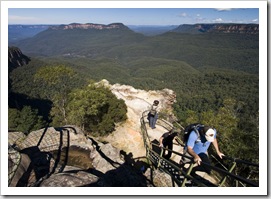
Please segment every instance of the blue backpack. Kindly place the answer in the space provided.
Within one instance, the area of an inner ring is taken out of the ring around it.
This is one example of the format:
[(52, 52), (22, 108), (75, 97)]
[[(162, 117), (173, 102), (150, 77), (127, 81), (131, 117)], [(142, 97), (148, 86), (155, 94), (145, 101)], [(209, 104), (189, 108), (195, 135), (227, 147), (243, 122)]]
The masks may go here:
[(183, 138), (183, 143), (184, 141), (185, 145), (188, 140), (190, 133), (194, 130), (197, 134), (199, 139), (200, 135), (198, 129), (201, 128), (202, 128), (205, 126), (199, 123), (193, 123), (195, 124), (191, 124), (189, 125), (185, 128)]

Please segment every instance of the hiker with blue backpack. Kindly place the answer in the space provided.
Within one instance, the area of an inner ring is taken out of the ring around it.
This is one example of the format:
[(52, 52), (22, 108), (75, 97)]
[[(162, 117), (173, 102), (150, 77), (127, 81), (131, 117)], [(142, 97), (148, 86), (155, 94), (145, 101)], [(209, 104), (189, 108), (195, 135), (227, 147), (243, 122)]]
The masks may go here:
[[(208, 173), (209, 175), (211, 171), (211, 167), (206, 166), (211, 164), (208, 154), (208, 149), (211, 143), (212, 143), (215, 149), (217, 154), (221, 159), (224, 155), (224, 154), (220, 152), (218, 144), (217, 139), (216, 140), (217, 133), (216, 129), (200, 124), (191, 124), (185, 128), (184, 139), (185, 146), (184, 149), (184, 155), (193, 158), (194, 163), (197, 163), (197, 166), (193, 168), (192, 172), (191, 174), (196, 172), (197, 171), (202, 171)], [(190, 161), (191, 163), (191, 159), (188, 158), (183, 156), (181, 161), (180, 163), (184, 164), (189, 162)], [(202, 164), (203, 161), (206, 164)]]

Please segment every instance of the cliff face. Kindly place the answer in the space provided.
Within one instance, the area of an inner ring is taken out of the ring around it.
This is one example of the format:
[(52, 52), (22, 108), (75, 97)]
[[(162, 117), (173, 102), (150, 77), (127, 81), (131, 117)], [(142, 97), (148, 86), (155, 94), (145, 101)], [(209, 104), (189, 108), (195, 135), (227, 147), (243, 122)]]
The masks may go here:
[(181, 25), (177, 28), (172, 31), (172, 32), (187, 33), (195, 33), (193, 34), (202, 33), (231, 33), (250, 34), (259, 34), (259, 25), (257, 24), (197, 24), (193, 25), (186, 24), (182, 25)]
[(114, 23), (107, 25), (101, 24), (85, 23), (87, 24), (73, 23), (68, 25), (51, 26), (50, 29), (56, 30), (60, 30), (77, 29), (91, 29), (102, 30), (119, 29), (130, 29), (121, 23)]
[(15, 47), (9, 47), (8, 50), (8, 68), (9, 72), (18, 67), (20, 67), (29, 63), (30, 59), (30, 58), (23, 54), (19, 48)]

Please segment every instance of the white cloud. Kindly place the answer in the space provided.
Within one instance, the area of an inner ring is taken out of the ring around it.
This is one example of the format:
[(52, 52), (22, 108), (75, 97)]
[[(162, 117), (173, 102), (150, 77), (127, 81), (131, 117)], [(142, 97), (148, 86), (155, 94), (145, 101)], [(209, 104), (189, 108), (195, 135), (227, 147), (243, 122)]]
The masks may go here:
[(258, 19), (253, 19), (252, 22), (258, 22)]
[(197, 14), (195, 19), (197, 23), (203, 22), (205, 20), (199, 15), (201, 14)]
[(219, 18), (216, 19), (212, 21), (218, 23), (223, 22), (223, 19)]
[(215, 8), (215, 10), (220, 11), (231, 11), (233, 9), (231, 8)]
[(26, 21), (30, 23), (37, 22), (40, 20), (34, 17), (26, 17), (13, 15), (9, 15), (11, 16), (8, 16), (8, 19), (9, 23), (25, 23)]
[(188, 16), (187, 13), (183, 12), (185, 13), (182, 13), (178, 16), (183, 17), (187, 17)]

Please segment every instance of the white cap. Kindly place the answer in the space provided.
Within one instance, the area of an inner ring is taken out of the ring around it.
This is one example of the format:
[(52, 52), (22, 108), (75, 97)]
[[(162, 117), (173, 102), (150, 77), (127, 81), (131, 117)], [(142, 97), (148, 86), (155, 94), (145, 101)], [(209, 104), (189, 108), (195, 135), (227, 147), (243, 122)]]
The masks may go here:
[(209, 128), (205, 134), (205, 137), (207, 141), (212, 142), (214, 141), (214, 137), (215, 133), (214, 129), (210, 128), (210, 130)]

